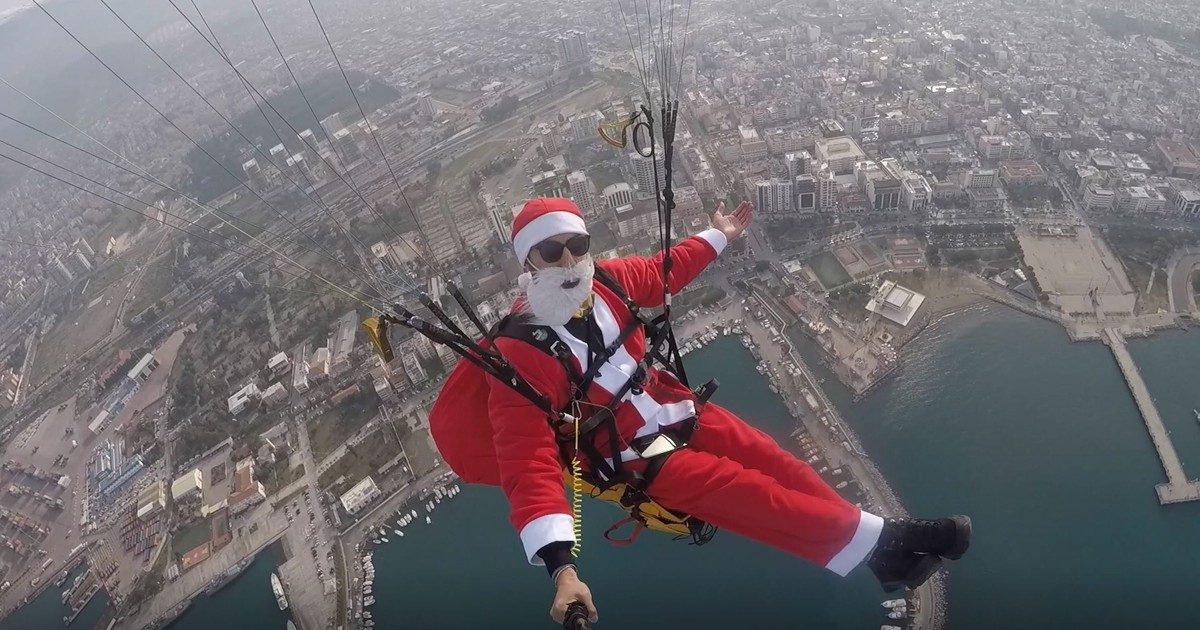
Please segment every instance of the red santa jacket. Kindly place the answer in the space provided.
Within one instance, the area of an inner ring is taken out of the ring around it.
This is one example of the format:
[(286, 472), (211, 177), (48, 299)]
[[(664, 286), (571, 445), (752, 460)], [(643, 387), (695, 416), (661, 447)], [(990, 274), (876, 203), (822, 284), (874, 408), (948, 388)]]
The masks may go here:
[[(563, 465), (552, 428), (541, 410), (510, 388), (489, 377), (488, 411), (500, 484), (510, 503), (510, 520), (518, 532), (529, 562), (540, 565), (537, 551), (551, 542), (574, 541), (571, 511), (564, 492)], [(651, 368), (639, 392), (628, 392), (615, 409), (616, 422), (625, 446), (631, 440), (692, 416), (695, 411), (690, 391), (669, 374)], [(564, 408), (569, 403), (570, 385), (567, 374), (559, 360), (520, 340), (501, 337), (495, 342), (500, 351), (530, 384), (550, 399), (553, 408)], [(651, 258), (624, 258), (596, 262), (622, 286), (635, 304), (647, 308), (660, 306), (663, 298), (661, 254)], [(669, 279), (670, 291), (676, 294), (712, 263), (726, 244), (725, 235), (711, 228), (672, 247), (673, 266)], [(607, 404), (644, 356), (646, 339), (639, 327), (603, 366), (583, 400), (600, 405)], [(622, 300), (599, 282), (592, 283), (596, 298), (592, 313), (608, 346), (632, 316)], [(587, 343), (561, 326), (552, 328), (572, 352), (576, 369), (581, 373), (587, 368)], [(606, 440), (595, 443), (602, 453), (611, 457)], [(620, 453), (623, 461), (637, 456), (627, 448)], [(587, 404), (581, 406), (581, 417), (589, 416)]]

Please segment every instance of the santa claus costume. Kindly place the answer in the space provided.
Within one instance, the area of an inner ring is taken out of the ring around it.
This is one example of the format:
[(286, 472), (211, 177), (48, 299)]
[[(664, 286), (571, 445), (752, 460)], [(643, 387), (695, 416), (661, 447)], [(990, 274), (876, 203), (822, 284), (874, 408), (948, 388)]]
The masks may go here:
[[(698, 406), (691, 390), (670, 373), (651, 366), (633, 389), (621, 387), (634, 375), (646, 351), (647, 339), (639, 326), (602, 364), (574, 407), (585, 420), (590, 410), (610, 404), (620, 439), (615, 451), (606, 437), (597, 435), (593, 445), (606, 458), (616, 457), (630, 470), (644, 469), (646, 462), (631, 445), (643, 438), (689, 424), (687, 445), (669, 454), (645, 492), (662, 506), (689, 514), (718, 527), (796, 555), (843, 576), (873, 553), (885, 529), (885, 520), (844, 500), (810, 467), (782, 449), (772, 438), (711, 401)], [(575, 539), (572, 511), (564, 492), (564, 463), (558, 439), (543, 410), (502, 382), (488, 377), (487, 407), (492, 433), (482, 438), (433, 427), (440, 448), (468, 454), (501, 486), (510, 504), (510, 520), (518, 533), (527, 562), (553, 569), (574, 561), (567, 552)], [(516, 337), (496, 337), (495, 347), (527, 382), (548, 398), (553, 409), (565, 409), (572, 405), (572, 378), (589, 370), (600, 349), (613, 343), (634, 316), (623, 297), (642, 308), (660, 307), (663, 300), (662, 253), (652, 258), (633, 257), (595, 261), (595, 265), (617, 282), (627, 296), (619, 296), (601, 281), (592, 282), (590, 302), (565, 324), (543, 325), (570, 351), (571, 371), (560, 358)], [(533, 246), (555, 235), (588, 233), (579, 209), (568, 199), (544, 198), (529, 201), (514, 220), (511, 239), (519, 261), (525, 262)], [(678, 293), (720, 255), (726, 244), (725, 233), (709, 228), (672, 246), (669, 292)], [(969, 529), (942, 524), (929, 546), (959, 547), (942, 555), (961, 555)], [(433, 410), (439, 420), (455, 413), (456, 402), (444, 393)], [(455, 373), (445, 388), (454, 390)], [(520, 297), (513, 311), (523, 311)], [(956, 533), (961, 540), (945, 538)]]

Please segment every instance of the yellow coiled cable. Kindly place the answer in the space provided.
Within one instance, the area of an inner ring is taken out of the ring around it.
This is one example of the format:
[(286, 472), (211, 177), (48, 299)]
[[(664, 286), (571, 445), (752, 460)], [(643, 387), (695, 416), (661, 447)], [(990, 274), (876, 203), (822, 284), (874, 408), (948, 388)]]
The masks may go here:
[(575, 450), (573, 454), (571, 463), (572, 479), (572, 503), (573, 531), (575, 539), (571, 552), (573, 556), (578, 557), (581, 546), (582, 536), (582, 503), (583, 499), (582, 484), (582, 474), (581, 463), (578, 455), (579, 449), (579, 417), (577, 412), (575, 418), (575, 431), (574, 440)]

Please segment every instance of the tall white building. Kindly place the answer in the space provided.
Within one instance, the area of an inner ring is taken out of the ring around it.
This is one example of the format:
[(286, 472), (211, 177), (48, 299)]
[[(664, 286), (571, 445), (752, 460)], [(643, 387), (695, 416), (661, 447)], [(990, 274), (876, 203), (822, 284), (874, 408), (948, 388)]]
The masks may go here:
[(995, 169), (987, 169), (975, 168), (962, 173), (962, 186), (967, 189), (976, 188), (995, 188), (999, 182), (999, 171)]
[(817, 212), (818, 208), (818, 193), (816, 181), (812, 175), (807, 174), (803, 174), (796, 177), (793, 181), (793, 206), (796, 211), (801, 214), (812, 214)]
[(487, 213), (490, 226), (497, 237), (503, 244), (511, 244), (511, 226), (512, 216), (510, 211), (506, 210), (500, 202), (495, 200), (490, 200), (487, 206)]
[(568, 175), (567, 180), (571, 197), (587, 218), (594, 218), (600, 210), (600, 205), (593, 191), (593, 186), (589, 179), (583, 171), (574, 171)]
[(578, 114), (570, 118), (570, 142), (580, 142), (593, 140), (597, 138), (599, 124), (602, 119), (602, 115), (597, 111), (593, 111), (588, 113)]
[(334, 132), (331, 137), (335, 150), (345, 162), (346, 167), (362, 158), (362, 152), (349, 129), (343, 128)]
[(630, 163), (634, 176), (636, 186), (639, 192), (656, 194), (657, 189), (655, 184), (656, 176), (660, 186), (665, 180), (664, 162), (661, 156), (657, 155), (652, 159), (641, 155), (635, 152), (630, 154)]
[(336, 132), (346, 127), (342, 120), (340, 112), (335, 112), (320, 121), (320, 125), (324, 129), (325, 133), (332, 137)]
[(244, 171), (251, 186), (260, 191), (267, 187), (267, 181), (264, 173), (257, 160), (253, 158), (245, 162), (242, 165)]
[(1175, 180), (1172, 180), (1167, 196), (1172, 205), (1177, 213), (1187, 216), (1192, 217), (1200, 216), (1200, 191), (1190, 183), (1186, 183)]
[(914, 173), (907, 173), (903, 179), (900, 203), (902, 208), (909, 213), (920, 213), (926, 210), (932, 196), (932, 190), (924, 176)]
[(808, 174), (810, 170), (812, 162), (812, 156), (806, 151), (785, 154), (785, 162), (788, 172), (788, 180), (795, 181), (798, 176)]
[(298, 134), (298, 137), (304, 149), (316, 152), (319, 152), (319, 146), (316, 134), (310, 129), (305, 129)]
[(56, 273), (61, 283), (65, 285), (74, 280), (74, 275), (62, 260), (56, 257), (51, 264), (52, 271)]
[(557, 128), (549, 128), (542, 131), (540, 135), (542, 149), (547, 157), (555, 155), (559, 153), (561, 149), (561, 143), (559, 137), (559, 132)]
[(784, 214), (792, 212), (793, 206), (793, 183), (789, 181), (782, 181), (774, 179), (756, 183), (756, 209), (764, 214)]
[(565, 65), (588, 60), (590, 56), (590, 49), (586, 34), (578, 30), (570, 30), (554, 38), (555, 52), (560, 62)]
[(815, 172), (814, 177), (816, 181), (818, 209), (822, 211), (830, 211), (834, 210), (837, 204), (837, 191), (838, 187), (836, 181), (833, 171), (823, 165), (822, 167)]
[(297, 153), (287, 159), (286, 164), (294, 173), (293, 177), (297, 178), (296, 183), (301, 185), (310, 184), (315, 184), (318, 179), (314, 170), (308, 160), (306, 160), (304, 153)]
[[(428, 378), (428, 374), (421, 364), (415, 347), (411, 343), (405, 345), (400, 354), (404, 371), (412, 383), (417, 384), (424, 383)], [(420, 337), (420, 335), (415, 336)]]
[(1112, 189), (1106, 188), (1098, 185), (1094, 185), (1086, 188), (1083, 195), (1082, 202), (1086, 210), (1090, 212), (1107, 212), (1113, 209), (1115, 202), (1115, 195)]

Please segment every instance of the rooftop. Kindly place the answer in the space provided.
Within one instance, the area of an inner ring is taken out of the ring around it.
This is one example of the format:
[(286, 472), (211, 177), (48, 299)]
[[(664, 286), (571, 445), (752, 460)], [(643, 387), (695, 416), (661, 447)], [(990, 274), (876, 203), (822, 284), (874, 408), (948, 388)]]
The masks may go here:
[(884, 280), (875, 291), (873, 296), (866, 306), (868, 311), (882, 316), (902, 326), (906, 326), (926, 299), (924, 295), (903, 287), (890, 280)]

